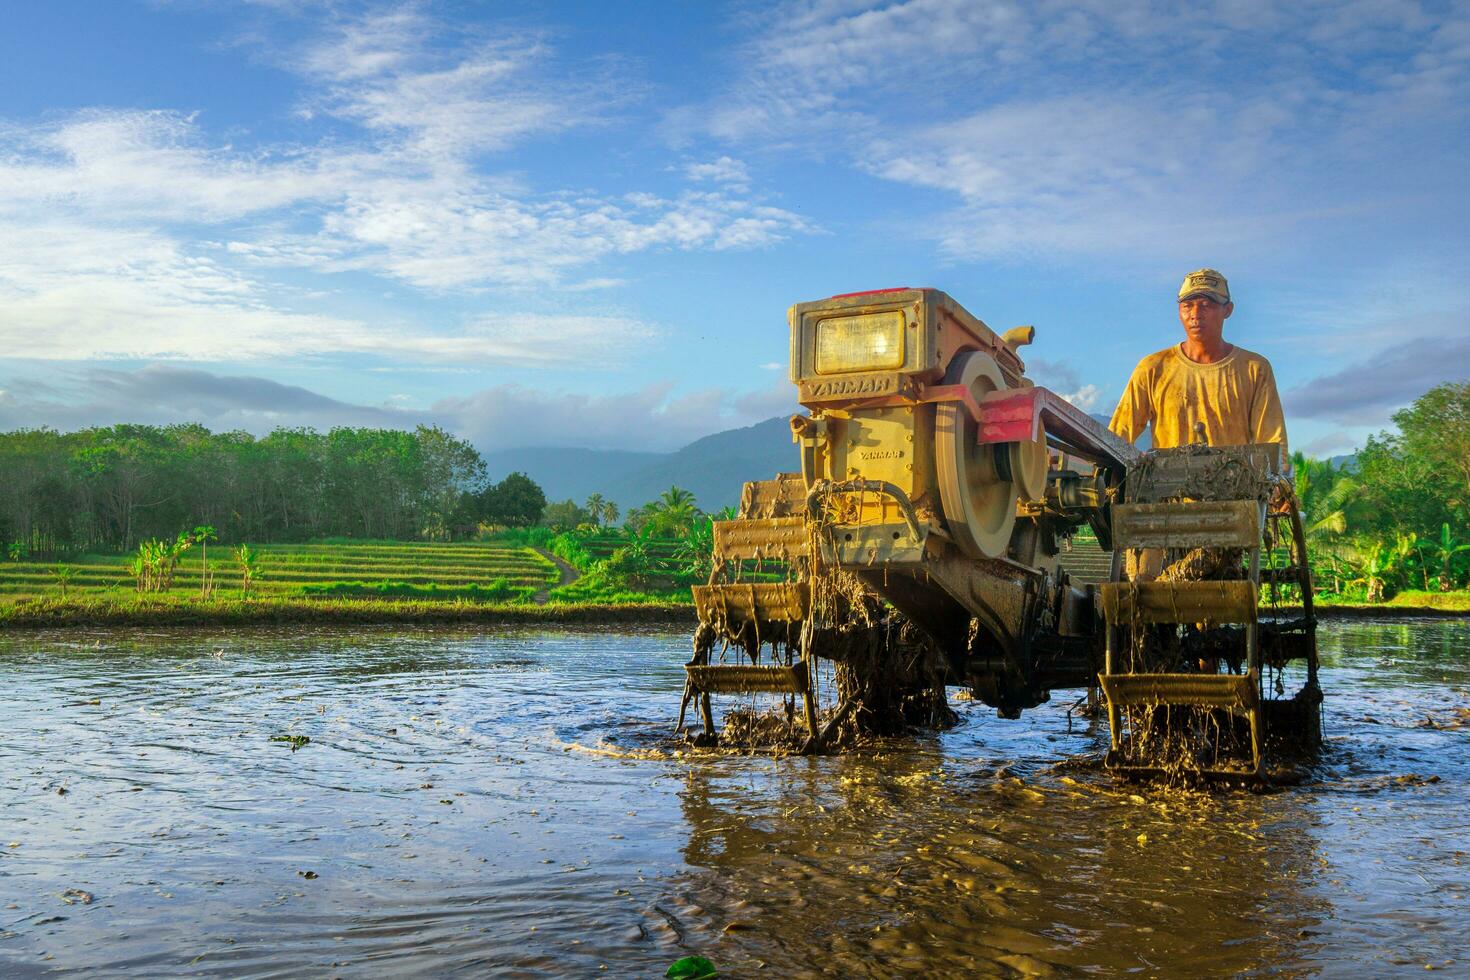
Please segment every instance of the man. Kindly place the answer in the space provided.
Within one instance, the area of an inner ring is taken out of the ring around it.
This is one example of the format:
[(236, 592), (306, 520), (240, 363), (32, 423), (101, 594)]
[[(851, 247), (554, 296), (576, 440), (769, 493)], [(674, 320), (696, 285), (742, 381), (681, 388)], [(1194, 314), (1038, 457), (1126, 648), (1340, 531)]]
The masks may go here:
[[(1195, 442), (1201, 434), (1209, 445), (1280, 444), (1283, 463), (1287, 460), (1287, 437), (1282, 409), (1271, 366), (1265, 357), (1224, 341), (1223, 324), (1234, 310), (1225, 276), (1208, 267), (1187, 274), (1178, 293), (1179, 318), (1185, 334), (1183, 342), (1146, 356), (1135, 368), (1109, 425), (1113, 432), (1132, 443), (1150, 426), (1154, 448), (1173, 448)], [(1151, 581), (1163, 570), (1164, 552), (1147, 548), (1140, 553), (1129, 552), (1128, 577)]]
[(1272, 368), (1265, 357), (1224, 341), (1223, 324), (1233, 311), (1227, 279), (1214, 269), (1200, 269), (1186, 275), (1178, 293), (1179, 319), (1186, 335), (1183, 342), (1146, 356), (1135, 369), (1111, 420), (1110, 429), (1132, 443), (1151, 425), (1154, 448), (1172, 448), (1196, 441), (1199, 426), (1209, 445), (1280, 444), (1283, 461), (1288, 453), (1284, 418)]

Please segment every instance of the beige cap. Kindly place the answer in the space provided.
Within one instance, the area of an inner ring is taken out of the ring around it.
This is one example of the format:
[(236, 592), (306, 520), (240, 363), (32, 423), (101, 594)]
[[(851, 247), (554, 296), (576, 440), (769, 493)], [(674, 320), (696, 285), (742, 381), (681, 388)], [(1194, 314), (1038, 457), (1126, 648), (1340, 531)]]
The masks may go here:
[(1222, 304), (1227, 304), (1231, 302), (1228, 283), (1225, 277), (1215, 269), (1204, 268), (1189, 273), (1184, 279), (1178, 294), (1179, 302), (1194, 296), (1206, 296)]

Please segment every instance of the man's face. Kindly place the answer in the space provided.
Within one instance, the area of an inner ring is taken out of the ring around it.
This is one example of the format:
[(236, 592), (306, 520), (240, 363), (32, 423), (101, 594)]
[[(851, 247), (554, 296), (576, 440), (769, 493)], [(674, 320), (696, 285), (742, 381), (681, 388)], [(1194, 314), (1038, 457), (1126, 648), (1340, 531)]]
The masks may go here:
[(1179, 316), (1181, 324), (1189, 338), (1194, 341), (1206, 344), (1219, 341), (1222, 337), (1224, 320), (1230, 316), (1233, 311), (1233, 303), (1221, 304), (1208, 297), (1196, 296), (1179, 301)]

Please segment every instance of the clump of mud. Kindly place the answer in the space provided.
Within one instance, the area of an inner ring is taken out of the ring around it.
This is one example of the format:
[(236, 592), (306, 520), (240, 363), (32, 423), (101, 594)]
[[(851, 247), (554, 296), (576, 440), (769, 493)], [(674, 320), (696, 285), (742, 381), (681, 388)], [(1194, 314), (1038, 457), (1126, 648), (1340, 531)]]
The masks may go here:
[(718, 745), (725, 748), (733, 748), (798, 751), (804, 746), (808, 735), (802, 723), (790, 712), (779, 708), (766, 711), (736, 709), (725, 712)]
[(1243, 551), (1238, 548), (1195, 548), (1187, 551), (1171, 562), (1158, 576), (1158, 581), (1195, 581), (1240, 579), (1245, 577), (1245, 570), (1242, 565)]
[(1237, 771), (1244, 777), (1253, 771), (1250, 734), (1247, 722), (1225, 710), (1178, 704), (1151, 704), (1124, 709), (1128, 736), (1124, 741), (1124, 757), (1120, 762), (1151, 767), (1166, 784), (1185, 786), (1198, 784), (1205, 773), (1224, 774)]
[(915, 728), (943, 730), (957, 725), (959, 717), (948, 704), (945, 687), (948, 673), (948, 662), (927, 636), (896, 612), (878, 624), (865, 627), (852, 626), (832, 631), (836, 635), (823, 638), (822, 655), (835, 662), (834, 676), (840, 705), (848, 702), (852, 707), (834, 734), (835, 745), (852, 744), (866, 737), (903, 735)]

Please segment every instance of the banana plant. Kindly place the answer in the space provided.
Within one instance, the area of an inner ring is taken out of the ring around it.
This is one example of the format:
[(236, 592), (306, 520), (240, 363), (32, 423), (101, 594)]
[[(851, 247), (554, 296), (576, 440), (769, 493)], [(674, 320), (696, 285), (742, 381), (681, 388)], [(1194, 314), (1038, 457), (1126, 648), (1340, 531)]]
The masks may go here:
[(1461, 543), (1452, 532), (1448, 522), (1442, 524), (1439, 540), (1429, 542), (1429, 546), (1438, 553), (1440, 564), (1438, 583), (1441, 592), (1451, 591), (1453, 587), (1452, 560), (1458, 554), (1470, 551), (1470, 543)]
[(1389, 548), (1382, 541), (1374, 541), (1366, 551), (1361, 552), (1360, 575), (1346, 583), (1349, 588), (1361, 585), (1365, 588), (1367, 602), (1371, 603), (1382, 602), (1385, 589), (1384, 576), (1388, 569)]
[(260, 562), (260, 553), (258, 549), (252, 549), (247, 543), (242, 543), (233, 550), (233, 555), (241, 574), (241, 590), (242, 596), (248, 594), (254, 579), (259, 570)]

